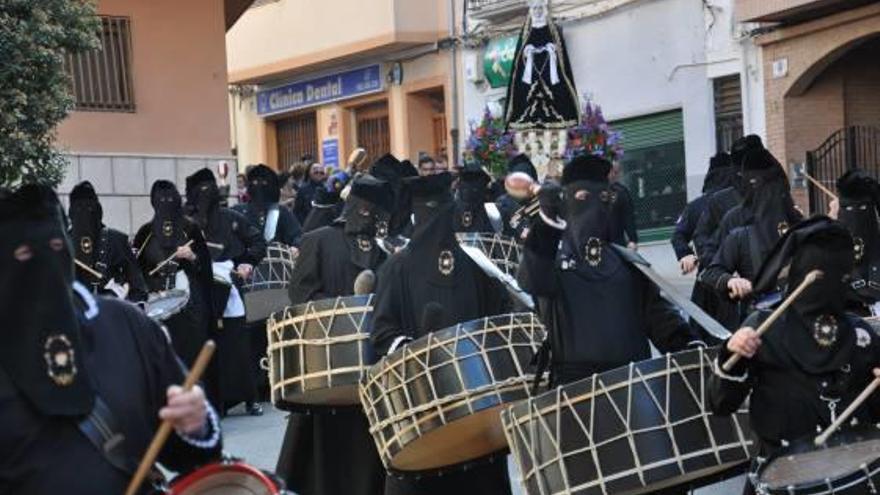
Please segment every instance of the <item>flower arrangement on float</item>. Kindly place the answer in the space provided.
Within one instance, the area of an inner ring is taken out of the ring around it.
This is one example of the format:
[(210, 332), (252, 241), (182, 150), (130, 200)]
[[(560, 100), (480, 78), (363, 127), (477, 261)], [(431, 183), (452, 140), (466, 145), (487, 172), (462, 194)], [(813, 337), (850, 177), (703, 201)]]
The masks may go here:
[(618, 161), (623, 157), (622, 134), (612, 129), (605, 119), (601, 107), (597, 104), (593, 103), (590, 98), (585, 97), (585, 104), (580, 119), (580, 123), (568, 130), (567, 141), (564, 157), (567, 162), (577, 155), (587, 153), (602, 157), (612, 162)]
[(494, 177), (500, 177), (506, 175), (506, 169), (509, 159), (517, 154), (513, 133), (506, 130), (504, 118), (499, 116), (495, 117), (487, 105), (479, 122), (474, 121), (470, 123), (469, 135), (465, 144), (464, 155), (465, 162), (474, 163), (489, 170)]

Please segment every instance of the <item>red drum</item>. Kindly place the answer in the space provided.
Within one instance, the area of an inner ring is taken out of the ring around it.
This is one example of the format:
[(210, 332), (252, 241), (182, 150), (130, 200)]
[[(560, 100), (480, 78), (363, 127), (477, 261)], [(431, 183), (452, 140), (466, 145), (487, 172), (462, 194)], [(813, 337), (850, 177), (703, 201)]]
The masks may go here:
[(280, 495), (286, 493), (268, 476), (260, 470), (246, 464), (238, 462), (224, 462), (204, 466), (184, 476), (178, 477), (172, 482), (168, 495)]

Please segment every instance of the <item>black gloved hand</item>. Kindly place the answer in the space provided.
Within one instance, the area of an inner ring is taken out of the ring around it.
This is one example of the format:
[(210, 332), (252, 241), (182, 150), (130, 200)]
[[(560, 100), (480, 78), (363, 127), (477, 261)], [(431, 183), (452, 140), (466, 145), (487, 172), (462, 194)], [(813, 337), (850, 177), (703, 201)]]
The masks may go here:
[(554, 222), (560, 220), (560, 216), (563, 204), (562, 193), (562, 189), (559, 185), (549, 182), (542, 186), (538, 194), (539, 205), (542, 214), (547, 218)]

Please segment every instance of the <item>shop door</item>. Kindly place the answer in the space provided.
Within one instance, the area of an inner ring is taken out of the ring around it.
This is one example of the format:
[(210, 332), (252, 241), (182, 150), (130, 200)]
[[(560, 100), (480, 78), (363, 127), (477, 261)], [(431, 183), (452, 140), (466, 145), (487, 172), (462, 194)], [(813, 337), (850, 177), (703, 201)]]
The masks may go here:
[(278, 164), (280, 170), (287, 170), (295, 164), (301, 161), (303, 156), (307, 154), (314, 158), (318, 157), (318, 153), (316, 117), (314, 111), (282, 119), (276, 122), (276, 133)]
[(611, 126), (622, 133), (624, 155), (621, 164), (621, 182), (629, 189), (633, 198), (640, 243), (668, 239), (671, 235), (676, 221), (687, 202), (685, 171), (685, 154), (682, 111), (677, 110), (613, 122)]
[(445, 114), (440, 113), (435, 115), (433, 119), (434, 153), (435, 158), (441, 156), (445, 158), (447, 153), (447, 135)]
[(367, 161), (372, 162), (385, 154), (390, 152), (390, 144), (389, 123), (387, 103), (384, 102), (357, 108), (355, 111), (357, 128), (356, 129), (357, 146), (364, 148), (367, 152)]

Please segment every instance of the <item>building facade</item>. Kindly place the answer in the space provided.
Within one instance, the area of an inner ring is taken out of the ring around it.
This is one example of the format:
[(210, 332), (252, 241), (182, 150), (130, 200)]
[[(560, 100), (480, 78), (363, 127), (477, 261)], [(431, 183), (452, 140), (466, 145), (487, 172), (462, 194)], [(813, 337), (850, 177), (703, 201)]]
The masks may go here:
[(156, 179), (172, 180), (182, 188), (185, 176), (202, 167), (215, 168), (219, 162), (235, 163), (230, 151), (224, 34), (250, 2), (242, 0), (189, 0), (182, 2), (171, 0), (99, 0), (97, 4), (102, 25), (100, 50), (67, 58), (76, 102), (75, 110), (58, 128), (58, 145), (69, 157), (69, 169), (60, 190), (64, 194), (83, 179), (91, 181), (101, 197), (106, 225), (131, 233), (153, 216), (148, 190)]
[(457, 82), (451, 78), (455, 61), (454, 47), (456, 2), (445, 0), (381, 0), (366, 2), (347, 0), (325, 0), (311, 9), (294, 0), (264, 0), (256, 2), (227, 35), (232, 140), (241, 166), (262, 162), (284, 171), (307, 156), (331, 166), (343, 166), (351, 150), (364, 146), (371, 161), (388, 152), (416, 161), (420, 155), (450, 156), (450, 134), (457, 110), (453, 102)]
[[(658, 240), (666, 237), (687, 201), (699, 195), (710, 157), (744, 133), (763, 133), (763, 113), (762, 68), (757, 51), (734, 18), (732, 0), (695, 1), (687, 0), (601, 0), (590, 2), (550, 2), (550, 11), (563, 32), (578, 92), (600, 106), (612, 126), (623, 133), (624, 157), (621, 163), (622, 180), (631, 190), (636, 202), (638, 225), (644, 240)], [(466, 119), (477, 120), (486, 105), (500, 112), (507, 82), (505, 69), (512, 60), (516, 36), (527, 12), (526, 0), (469, 0), (467, 37), (472, 48), (464, 55), (463, 105)]]
[[(767, 141), (772, 152), (793, 171), (801, 167), (833, 189), (836, 178), (849, 168), (858, 167), (867, 169), (877, 175), (880, 171), (880, 39), (880, 3), (855, 0), (737, 0), (737, 16), (741, 21), (762, 24), (761, 34), (755, 38), (763, 54)], [(801, 187), (799, 197), (802, 208), (823, 212), (828, 199), (810, 187)]]

